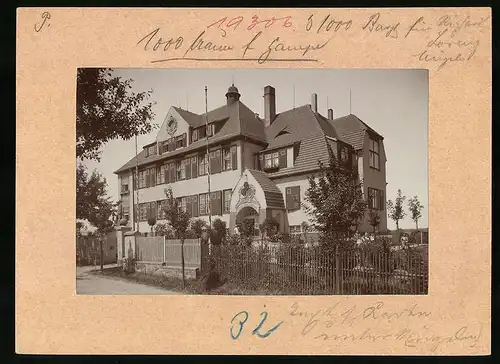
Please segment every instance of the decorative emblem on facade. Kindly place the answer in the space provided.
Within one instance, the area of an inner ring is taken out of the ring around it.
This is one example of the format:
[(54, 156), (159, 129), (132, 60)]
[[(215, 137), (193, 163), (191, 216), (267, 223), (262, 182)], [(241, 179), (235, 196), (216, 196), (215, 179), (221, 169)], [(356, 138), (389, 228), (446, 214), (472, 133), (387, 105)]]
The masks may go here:
[(253, 207), (256, 211), (259, 211), (260, 207), (260, 203), (256, 200), (255, 195), (255, 188), (247, 182), (244, 182), (243, 186), (239, 189), (239, 199), (236, 205), (237, 210), (238, 208), (245, 206), (249, 206)]
[(176, 133), (177, 129), (177, 123), (176, 119), (172, 116), (170, 116), (167, 122), (167, 126), (166, 124), (168, 134), (172, 136)]

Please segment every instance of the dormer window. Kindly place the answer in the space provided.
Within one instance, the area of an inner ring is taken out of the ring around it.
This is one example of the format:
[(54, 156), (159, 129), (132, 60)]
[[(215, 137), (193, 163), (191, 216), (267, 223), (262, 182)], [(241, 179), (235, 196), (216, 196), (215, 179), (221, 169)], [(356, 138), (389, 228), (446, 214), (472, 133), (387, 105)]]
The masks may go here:
[(198, 130), (193, 130), (192, 135), (192, 142), (194, 142), (198, 140)]
[(279, 154), (278, 152), (275, 152), (271, 153), (265, 154), (264, 160), (265, 158), (265, 169), (268, 169), (279, 168)]
[(144, 147), (145, 151), (145, 157), (151, 156), (152, 155), (156, 155), (156, 144), (145, 148)]
[(209, 136), (213, 136), (215, 133), (215, 126), (214, 124), (210, 124), (208, 125), (207, 134)]

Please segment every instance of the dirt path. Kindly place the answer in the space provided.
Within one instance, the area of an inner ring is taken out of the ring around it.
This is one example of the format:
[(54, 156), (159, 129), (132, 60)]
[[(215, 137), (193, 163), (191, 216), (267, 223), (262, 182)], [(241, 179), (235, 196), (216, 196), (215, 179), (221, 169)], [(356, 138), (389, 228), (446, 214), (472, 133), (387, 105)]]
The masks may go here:
[(114, 278), (97, 275), (92, 273), (95, 267), (77, 267), (76, 288), (77, 294), (88, 295), (174, 295), (179, 293), (137, 283), (129, 282)]

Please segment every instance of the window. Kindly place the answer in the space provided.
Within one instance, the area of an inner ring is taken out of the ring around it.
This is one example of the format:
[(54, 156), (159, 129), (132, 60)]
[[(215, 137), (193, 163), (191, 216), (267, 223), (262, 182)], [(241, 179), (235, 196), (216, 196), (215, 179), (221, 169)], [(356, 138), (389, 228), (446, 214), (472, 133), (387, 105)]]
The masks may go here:
[(187, 199), (186, 197), (182, 197), (181, 200), (180, 206), (183, 211), (186, 212), (187, 212)]
[(158, 201), (156, 205), (157, 205), (157, 218), (160, 219), (166, 219), (166, 214), (164, 210), (165, 204), (166, 204), (166, 200), (160, 200), (162, 201)]
[(207, 192), (206, 194), (200, 194), (199, 199), (199, 215), (208, 215), (210, 210), (210, 196)]
[(198, 130), (193, 130), (192, 135), (192, 141), (194, 142), (198, 140)]
[(348, 161), (348, 148), (345, 146), (344, 145), (341, 149), (340, 156), (340, 161), (344, 163)]
[(300, 234), (301, 232), (301, 226), (299, 225), (291, 225), (290, 228), (290, 234)]
[(206, 137), (206, 126), (203, 126), (198, 129), (197, 128), (198, 134), (198, 138), (201, 139)]
[(301, 208), (300, 193), (300, 186), (294, 186), (292, 187), (287, 187), (286, 190), (286, 206), (287, 210), (298, 210)]
[(232, 190), (228, 189), (230, 190), (224, 190), (223, 193), (223, 213), (230, 213), (230, 209), (231, 199)]
[(279, 152), (275, 152), (273, 153), (269, 153), (265, 155), (265, 169), (279, 168)]
[(216, 133), (214, 133), (215, 129), (215, 125), (214, 124), (209, 124), (211, 125), (208, 125), (207, 134), (208, 136), (212, 136)]
[(368, 207), (371, 209), (379, 210), (383, 210), (384, 208), (384, 199), (383, 192), (384, 191), (373, 188), (368, 188)]
[(223, 151), (223, 171), (231, 170), (232, 168), (232, 156), (231, 149), (229, 148), (224, 148)]
[(176, 148), (180, 148), (184, 147), (184, 140), (182, 135), (178, 137), (177, 136), (176, 143)]
[(122, 217), (128, 220), (129, 218), (129, 206), (126, 206), (122, 207)]
[(186, 178), (186, 169), (185, 162), (183, 159), (182, 161), (178, 161), (176, 162), (177, 174), (177, 180), (182, 180)]
[(161, 165), (156, 169), (157, 173), (156, 178), (156, 183), (157, 185), (166, 183), (165, 182), (165, 173), (166, 173), (165, 169), (165, 165)]
[(156, 217), (156, 202), (149, 202), (145, 203), (139, 204), (139, 220), (142, 221), (147, 221), (147, 219), (151, 216)]
[(369, 154), (369, 166), (372, 168), (379, 170), (380, 168), (379, 144), (379, 141), (377, 140), (370, 139)]
[(146, 180), (145, 171), (140, 171), (139, 174), (139, 188), (145, 188), (146, 184)]
[(208, 155), (206, 154), (202, 156), (200, 156), (199, 161), (199, 175), (203, 175), (208, 174), (209, 163), (208, 160)]

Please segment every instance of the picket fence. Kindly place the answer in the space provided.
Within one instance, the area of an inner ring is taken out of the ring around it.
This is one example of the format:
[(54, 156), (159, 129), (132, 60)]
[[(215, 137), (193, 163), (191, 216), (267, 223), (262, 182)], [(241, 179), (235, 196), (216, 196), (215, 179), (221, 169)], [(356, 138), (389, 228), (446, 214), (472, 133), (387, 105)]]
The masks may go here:
[[(182, 263), (181, 258), (182, 247), (181, 240), (177, 239), (167, 239), (162, 236), (149, 237), (137, 236), (136, 239), (136, 260), (139, 262), (164, 264), (168, 267), (180, 267)], [(201, 264), (201, 245), (199, 239), (186, 239), (184, 242), (184, 259), (186, 268), (200, 268)]]
[(428, 271), (427, 256), (421, 253), (408, 251), (400, 252), (380, 252), (357, 250), (340, 251), (326, 250), (319, 247), (301, 247), (282, 245), (267, 245), (258, 247), (224, 246), (214, 247), (210, 258), (223, 280), (246, 288), (271, 291), (277, 294), (296, 295), (322, 295), (339, 294), (343, 295), (376, 294), (427, 294), (428, 286)]

